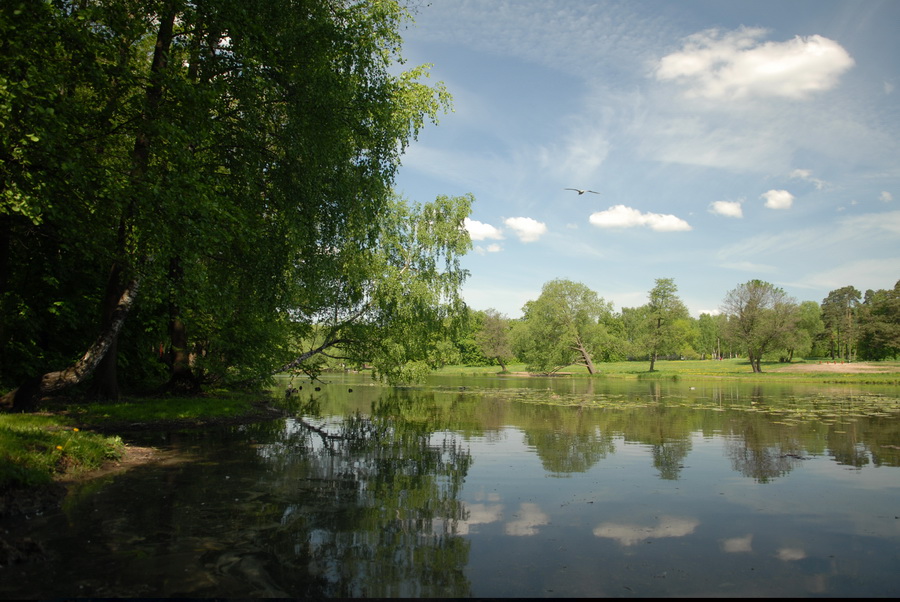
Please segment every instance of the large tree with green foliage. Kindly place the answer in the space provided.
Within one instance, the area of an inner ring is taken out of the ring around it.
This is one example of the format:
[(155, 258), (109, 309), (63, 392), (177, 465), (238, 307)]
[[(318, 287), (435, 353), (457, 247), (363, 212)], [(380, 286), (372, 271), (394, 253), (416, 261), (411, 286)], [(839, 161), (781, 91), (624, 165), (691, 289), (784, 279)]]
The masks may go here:
[(672, 278), (657, 278), (654, 287), (649, 293), (649, 302), (646, 306), (645, 319), (641, 329), (640, 345), (650, 358), (650, 364), (649, 371), (654, 371), (656, 360), (660, 354), (677, 353), (686, 340), (686, 330), (680, 322), (689, 318), (688, 310), (677, 294), (677, 287)]
[(784, 290), (764, 281), (752, 280), (728, 292), (723, 302), (722, 310), (728, 317), (727, 327), (732, 337), (741, 344), (747, 353), (753, 372), (762, 372), (760, 362), (766, 352), (784, 345), (785, 338), (794, 330), (797, 319), (797, 303)]
[(889, 358), (896, 358), (900, 353), (900, 281), (891, 289), (867, 290), (862, 304), (859, 309), (859, 323), (860, 327), (859, 344), (860, 356), (866, 359), (875, 360), (881, 360)]
[(3, 386), (11, 386), (33, 376), (18, 398), (26, 406), (38, 395), (83, 381), (102, 360), (95, 382), (99, 394), (117, 396), (117, 366), (128, 365), (130, 373), (148, 372), (161, 354), (172, 387), (193, 389), (199, 379), (238, 380), (271, 372), (287, 345), (290, 322), (300, 313), (317, 316), (332, 299), (324, 292), (344, 261), (334, 249), (375, 245), (391, 209), (391, 185), (407, 142), (449, 102), (443, 86), (425, 86), (423, 66), (396, 74), (401, 44), (399, 30), (410, 14), (396, 1), (346, 3), (329, 0), (163, 0), (136, 5), (131, 1), (83, 2), (25, 0), (0, 6), (0, 339)]
[(503, 372), (507, 372), (506, 364), (514, 357), (511, 341), (511, 326), (509, 318), (495, 309), (491, 308), (484, 311), (482, 326), (476, 335), (476, 339), (483, 355), (487, 358), (498, 363)]
[(610, 344), (610, 338), (603, 321), (612, 314), (612, 304), (599, 297), (596, 293), (583, 284), (559, 278), (545, 284), (538, 299), (527, 302), (523, 309), (523, 318), (514, 331), (514, 350), (517, 356), (526, 363), (529, 371), (554, 372), (565, 366), (576, 363), (584, 366), (591, 375), (597, 372), (593, 358), (602, 352), (604, 347)]
[(857, 321), (857, 311), (862, 294), (854, 286), (847, 286), (832, 291), (821, 303), (821, 313), (825, 328), (825, 335), (829, 342), (831, 359), (839, 358), (851, 361), (856, 350), (856, 344), (859, 328)]
[(799, 304), (796, 326), (794, 330), (787, 334), (785, 342), (785, 347), (787, 354), (785, 361), (791, 362), (795, 355), (807, 356), (812, 351), (816, 338), (824, 331), (824, 324), (822, 320), (820, 305), (813, 301), (804, 301)]

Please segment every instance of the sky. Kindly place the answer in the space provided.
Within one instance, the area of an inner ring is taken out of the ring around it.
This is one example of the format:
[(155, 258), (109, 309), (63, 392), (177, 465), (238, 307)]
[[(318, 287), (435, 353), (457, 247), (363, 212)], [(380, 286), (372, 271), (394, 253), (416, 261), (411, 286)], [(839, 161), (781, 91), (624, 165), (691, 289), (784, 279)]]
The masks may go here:
[[(582, 283), (620, 310), (645, 304), (657, 278), (672, 278), (691, 314), (717, 313), (727, 292), (754, 278), (771, 282), (799, 301), (822, 301), (830, 291), (849, 285), (861, 290), (894, 288), (900, 271), (900, 0), (626, 0), (436, 0), (418, 7), (414, 22), (402, 33), (408, 65), (432, 64), (430, 83), (442, 81), (453, 97), (453, 111), (439, 116), (439, 125), (427, 125), (406, 151), (395, 189), (411, 202), (426, 203), (441, 195), (474, 194), (475, 202), (467, 226), (474, 246), (461, 263), (471, 273), (462, 291), (467, 304), (476, 311), (492, 308), (514, 319), (550, 279), (566, 279)], [(565, 188), (594, 190), (581, 195)]]

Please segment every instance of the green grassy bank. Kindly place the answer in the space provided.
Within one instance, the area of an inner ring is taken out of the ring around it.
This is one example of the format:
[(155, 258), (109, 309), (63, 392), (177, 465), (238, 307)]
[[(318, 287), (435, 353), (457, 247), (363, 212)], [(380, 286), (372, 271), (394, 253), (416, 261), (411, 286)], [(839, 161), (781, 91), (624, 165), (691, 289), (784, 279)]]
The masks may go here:
[(47, 484), (62, 476), (71, 476), (101, 467), (106, 461), (120, 459), (127, 448), (120, 437), (103, 434), (148, 425), (164, 425), (170, 428), (188, 428), (223, 422), (250, 419), (262, 415), (258, 401), (262, 395), (217, 392), (203, 397), (182, 398), (178, 397), (127, 399), (119, 403), (64, 404), (56, 401), (37, 414), (0, 414), (0, 491), (11, 488)]

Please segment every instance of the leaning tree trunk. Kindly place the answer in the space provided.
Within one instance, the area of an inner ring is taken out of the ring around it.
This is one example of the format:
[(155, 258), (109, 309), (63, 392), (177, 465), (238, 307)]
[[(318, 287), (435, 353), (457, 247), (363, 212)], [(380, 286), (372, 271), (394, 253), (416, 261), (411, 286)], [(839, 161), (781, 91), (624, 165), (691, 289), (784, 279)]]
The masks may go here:
[(81, 383), (92, 374), (115, 341), (136, 296), (139, 285), (139, 279), (135, 278), (125, 288), (112, 315), (112, 320), (109, 326), (97, 339), (78, 362), (63, 370), (47, 373), (32, 379), (0, 398), (0, 407), (20, 412), (34, 411), (38, 403), (43, 396)]
[(590, 375), (594, 375), (596, 371), (595, 367), (590, 354), (583, 343), (579, 340), (573, 348), (580, 354), (585, 365)]
[[(164, 96), (162, 74), (169, 64), (169, 55), (174, 35), (174, 26), (177, 14), (176, 2), (170, 2), (165, 8), (165, 14), (161, 14), (149, 75), (149, 83), (145, 91), (145, 105), (140, 116), (140, 123), (137, 130), (132, 151), (130, 178), (133, 187), (138, 188), (145, 185), (146, 174), (150, 163), (153, 124)], [(124, 288), (121, 281), (123, 268), (127, 263), (127, 240), (135, 210), (135, 202), (132, 197), (119, 219), (116, 259), (110, 273), (106, 288), (103, 311), (104, 315), (103, 332), (109, 330), (118, 295)], [(117, 399), (119, 395), (117, 368), (118, 360), (116, 334), (101, 359), (94, 388), (95, 395), (107, 399)]]
[[(96, 398), (106, 400), (119, 400), (119, 392), (117, 364), (118, 356), (117, 352), (118, 334), (112, 338), (108, 348), (99, 362), (96, 369), (91, 392)], [(101, 325), (101, 332), (107, 332), (112, 326), (117, 308), (122, 294), (122, 268), (120, 262), (112, 266), (107, 282), (103, 303), (103, 317)], [(120, 231), (120, 237), (124, 236)]]

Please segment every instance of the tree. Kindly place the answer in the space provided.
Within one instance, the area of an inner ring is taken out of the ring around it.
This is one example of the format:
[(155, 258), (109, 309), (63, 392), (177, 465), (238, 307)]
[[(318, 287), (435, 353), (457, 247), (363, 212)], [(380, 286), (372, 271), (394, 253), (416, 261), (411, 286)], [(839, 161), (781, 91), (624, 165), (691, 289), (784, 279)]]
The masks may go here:
[(832, 359), (840, 358), (852, 361), (855, 349), (858, 328), (856, 312), (862, 294), (852, 286), (847, 286), (842, 288), (831, 291), (827, 297), (822, 301), (821, 312), (825, 327), (825, 332), (830, 342), (830, 351)]
[[(4, 3), (0, 17), (0, 288), (3, 383), (7, 386), (81, 356), (89, 340), (105, 341), (95, 382), (99, 393), (116, 396), (118, 364), (147, 366), (158, 358), (149, 352), (165, 342), (170, 384), (195, 384), (197, 379), (239, 379), (271, 373), (289, 337), (281, 327), (300, 311), (317, 316), (327, 297), (320, 294), (343, 261), (332, 250), (350, 246), (365, 248), (377, 240), (391, 202), (391, 186), (403, 151), (425, 122), (449, 105), (443, 85), (425, 86), (426, 67), (396, 73), (401, 43), (399, 30), (410, 15), (398, 2), (340, 3), (327, 0), (212, 0), (203, 3), (169, 0), (137, 6), (125, 0), (100, 3), (36, 2)], [(135, 327), (120, 319), (123, 300), (139, 282), (141, 295), (134, 300)], [(66, 371), (68, 385), (85, 380), (92, 370)]]
[(444, 364), (458, 334), (463, 331), (468, 318), (459, 291), (468, 273), (460, 267), (459, 258), (470, 249), (471, 242), (463, 223), (471, 212), (472, 194), (458, 197), (442, 196), (425, 205), (411, 205), (397, 196), (385, 214), (378, 237), (366, 249), (347, 245), (332, 251), (341, 268), (333, 272), (317, 293), (316, 306), (321, 309), (313, 314), (297, 302), (291, 327), (305, 348), (293, 348), (294, 358), (276, 371), (300, 370), (316, 375), (316, 356), (332, 357), (355, 366), (371, 365), (379, 376), (391, 382), (420, 380), (429, 368)]
[(696, 344), (703, 360), (707, 354), (716, 359), (721, 358), (721, 345), (720, 324), (715, 317), (707, 313), (702, 313), (698, 319), (698, 327), (699, 333)]
[(895, 359), (900, 352), (900, 280), (893, 289), (867, 290), (863, 303), (859, 309), (859, 324), (860, 328), (859, 345), (860, 356), (865, 359), (876, 360), (882, 360), (890, 357)]
[(644, 326), (643, 346), (650, 359), (649, 371), (654, 371), (657, 358), (660, 353), (664, 354), (677, 352), (685, 340), (683, 329), (678, 327), (678, 320), (689, 318), (687, 309), (677, 295), (677, 287), (672, 278), (660, 278), (655, 280), (656, 286), (649, 292), (649, 301), (646, 312), (647, 321)]
[(795, 354), (806, 356), (812, 350), (814, 342), (817, 336), (824, 331), (824, 324), (821, 317), (821, 310), (819, 305), (813, 301), (805, 301), (799, 304), (796, 328), (787, 335), (785, 342), (787, 354), (785, 361), (791, 362)]
[(574, 363), (585, 366), (591, 376), (597, 372), (592, 358), (610, 343), (610, 338), (602, 321), (612, 315), (612, 304), (604, 300), (583, 284), (561, 279), (546, 282), (539, 298), (525, 303), (521, 325), (514, 330), (514, 349), (518, 357), (526, 362), (529, 370), (547, 372), (553, 372)]
[(510, 320), (495, 309), (491, 308), (484, 311), (484, 318), (482, 328), (476, 335), (476, 339), (485, 357), (495, 361), (499, 364), (503, 372), (507, 372), (506, 364), (513, 356), (510, 335)]
[(728, 316), (728, 328), (732, 336), (739, 340), (746, 350), (753, 372), (762, 372), (760, 362), (766, 352), (781, 345), (789, 333), (794, 329), (797, 319), (797, 305), (795, 300), (787, 295), (784, 290), (764, 281), (752, 280), (728, 292), (723, 302), (722, 309)]

